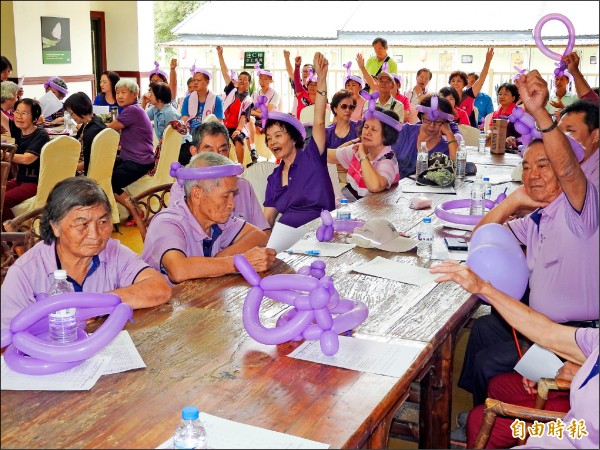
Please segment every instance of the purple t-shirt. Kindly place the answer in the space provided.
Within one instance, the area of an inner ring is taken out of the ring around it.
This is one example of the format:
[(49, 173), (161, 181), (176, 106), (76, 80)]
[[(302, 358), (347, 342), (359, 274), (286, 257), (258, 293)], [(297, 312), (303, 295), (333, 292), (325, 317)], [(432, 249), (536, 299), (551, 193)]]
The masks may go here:
[(120, 145), (120, 158), (124, 160), (129, 160), (141, 164), (149, 164), (154, 162), (153, 135), (153, 130), (152, 125), (145, 111), (137, 104), (125, 106), (117, 119), (125, 127), (121, 130)]
[(360, 122), (355, 122), (351, 120), (350, 123), (350, 127), (349, 131), (347, 135), (343, 137), (338, 137), (335, 132), (337, 123), (334, 123), (326, 127), (326, 149), (336, 149), (345, 143), (359, 137)]
[(600, 299), (598, 278), (599, 262), (598, 218), (599, 208), (598, 189), (588, 180), (585, 200), (581, 213), (576, 212), (563, 192), (546, 207), (519, 219), (508, 222), (509, 227), (519, 241), (527, 247), (526, 259), (530, 274), (529, 281), (530, 290), (529, 303), (530, 307), (559, 323), (570, 321), (589, 320), (598, 320)]
[(321, 155), (313, 139), (310, 139), (304, 150), (298, 150), (294, 161), (289, 168), (287, 186), (282, 186), (282, 174), (285, 164), (283, 160), (268, 178), (264, 206), (273, 207), (281, 214), (279, 221), (283, 224), (297, 228), (320, 216), (321, 211), (326, 208), (329, 212), (335, 208), (335, 198), (331, 179), (328, 172), (326, 151)]
[(600, 179), (599, 168), (599, 152), (597, 148), (596, 150), (589, 158), (584, 161), (581, 165), (582, 170), (586, 176), (586, 178), (594, 184), (598, 188)]
[[(404, 178), (413, 173), (415, 173), (416, 167), (417, 148), (418, 146), (417, 140), (421, 125), (420, 123), (414, 124), (404, 123), (397, 140), (391, 147), (395, 154), (398, 161), (399, 170), (400, 174), (400, 178)], [(429, 151), (429, 153), (440, 152), (449, 156), (449, 150), (447, 142), (442, 138), (435, 147)]]
[[(246, 179), (238, 177), (238, 192), (234, 199), (234, 208), (233, 215), (244, 220), (262, 230), (266, 230), (271, 228), (265, 217), (261, 206), (250, 182)], [(185, 194), (184, 187), (175, 182), (172, 187), (170, 193), (170, 201), (174, 202), (178, 200), (183, 200)]]
[[(517, 448), (572, 448), (597, 449), (599, 445), (599, 383), (597, 366), (594, 372), (593, 367), (598, 364), (599, 346), (599, 330), (592, 328), (578, 328), (575, 333), (575, 337), (577, 344), (587, 359), (572, 380), (570, 392), (570, 402), (571, 408), (563, 420), (565, 427), (562, 438), (551, 436), (546, 432), (540, 437), (529, 436), (526, 445)], [(584, 435), (579, 439), (575, 438), (567, 430), (572, 420), (579, 421), (585, 421), (585, 426), (588, 436)]]
[[(183, 198), (176, 200), (171, 199), (169, 206), (155, 215), (148, 229), (143, 251), (141, 256), (149, 265), (164, 275), (168, 282), (173, 285), (161, 263), (163, 255), (170, 250), (180, 250), (186, 257), (199, 256), (204, 256), (204, 239), (211, 239), (206, 233), (192, 214)], [(228, 247), (235, 239), (246, 223), (243, 219), (231, 216), (226, 223), (216, 225), (222, 233), (213, 240), (210, 252), (211, 257)]]
[[(16, 261), (9, 269), (4, 282), (1, 287), (1, 330), (7, 329), (13, 317), (24, 308), (35, 302), (34, 294), (44, 293), (48, 291), (53, 281), (53, 272), (58, 269), (55, 243), (48, 245), (43, 242), (39, 242), (28, 251), (20, 257)], [(101, 293), (131, 285), (139, 273), (149, 266), (131, 250), (117, 240), (109, 239), (105, 248), (98, 255), (99, 266), (91, 268), (82, 285), (83, 292)]]

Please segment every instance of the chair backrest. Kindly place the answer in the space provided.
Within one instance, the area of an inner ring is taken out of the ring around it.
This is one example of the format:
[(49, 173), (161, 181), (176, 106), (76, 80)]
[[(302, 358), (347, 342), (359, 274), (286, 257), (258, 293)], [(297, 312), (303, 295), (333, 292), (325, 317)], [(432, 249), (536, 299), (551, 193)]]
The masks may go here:
[(42, 149), (40, 157), (40, 170), (38, 186), (36, 195), (31, 199), (26, 200), (12, 209), (16, 217), (29, 211), (44, 206), (50, 192), (58, 182), (70, 177), (75, 176), (81, 151), (80, 143), (74, 138), (67, 136), (59, 136), (46, 143)]
[(475, 106), (473, 106), (473, 110), (475, 115), (475, 122), (478, 123), (479, 123), (478, 121), (479, 115), (479, 111), (477, 107)]
[[(299, 120), (303, 125), (308, 126), (312, 126), (314, 119), (314, 105), (307, 106), (301, 111)], [(325, 114), (325, 126), (331, 125), (331, 111), (328, 105)]]
[(465, 144), (469, 146), (478, 146), (478, 139), (481, 131), (477, 129), (468, 125), (459, 124), (458, 126), (459, 130), (463, 137)]
[[(141, 236), (143, 242), (145, 240), (147, 229), (154, 215), (164, 208), (168, 206), (170, 199), (170, 190), (173, 183), (166, 183), (152, 188), (134, 197), (129, 197), (128, 200), (131, 205), (132, 215)], [(143, 211), (143, 217), (141, 217), (138, 211)]]
[(171, 183), (174, 181), (169, 172), (172, 163), (178, 161), (180, 148), (182, 143), (182, 135), (175, 130), (171, 125), (168, 125), (165, 130), (163, 135), (163, 139), (160, 156), (156, 172), (154, 175), (154, 182), (156, 186), (167, 183)]
[(90, 160), (88, 168), (87, 176), (97, 181), (105, 192), (111, 205), (112, 213), (112, 223), (119, 223), (119, 214), (111, 183), (112, 174), (116, 157), (120, 136), (118, 132), (110, 128), (106, 128), (97, 134), (94, 138), (91, 148)]
[(335, 197), (336, 207), (340, 204), (340, 200), (344, 197), (341, 190), (339, 177), (337, 168), (337, 164), (328, 163), (328, 172), (332, 182)]
[(18, 232), (7, 232), (1, 231), (1, 246), (0, 269), (0, 284), (2, 284), (9, 269), (17, 259), (26, 249), (26, 242), (28, 237), (26, 233)]
[(485, 117), (484, 122), (484, 130), (486, 134), (488, 133), (490, 126), (489, 124), (491, 120), (492, 116), (493, 113), (490, 113)]
[(3, 210), (4, 200), (4, 196), (5, 194), (8, 177), (11, 167), (10, 163), (6, 161), (2, 161), (1, 164), (1, 190), (0, 207), (0, 211)]
[(260, 161), (245, 169), (241, 176), (249, 181), (252, 185), (259, 202), (262, 208), (265, 198), (267, 183), (267, 179), (272, 173), (277, 166), (275, 163), (267, 161)]

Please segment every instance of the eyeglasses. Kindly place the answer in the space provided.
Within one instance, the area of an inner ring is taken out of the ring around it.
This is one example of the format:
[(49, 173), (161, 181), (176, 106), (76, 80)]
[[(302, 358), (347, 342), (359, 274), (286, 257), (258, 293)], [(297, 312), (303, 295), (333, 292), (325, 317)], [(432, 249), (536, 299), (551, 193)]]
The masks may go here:
[(425, 125), (433, 124), (438, 127), (442, 126), (443, 125), (449, 122), (440, 120), (432, 121), (425, 117), (422, 118), (422, 123)]
[(343, 110), (349, 109), (350, 111), (355, 110), (356, 106), (357, 105), (351, 104), (340, 104), (339, 107), (340, 108)]
[(21, 111), (15, 110), (13, 113), (13, 115), (17, 116), (21, 116), (25, 117), (31, 115), (31, 113), (26, 111)]

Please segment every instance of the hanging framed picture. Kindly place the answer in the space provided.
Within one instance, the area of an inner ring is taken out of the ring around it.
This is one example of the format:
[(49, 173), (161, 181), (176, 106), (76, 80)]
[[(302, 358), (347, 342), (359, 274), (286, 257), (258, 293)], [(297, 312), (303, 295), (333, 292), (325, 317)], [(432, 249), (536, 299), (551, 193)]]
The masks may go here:
[(70, 21), (70, 18), (48, 17), (41, 16), (41, 23), (42, 55), (43, 64), (67, 64), (71, 63)]

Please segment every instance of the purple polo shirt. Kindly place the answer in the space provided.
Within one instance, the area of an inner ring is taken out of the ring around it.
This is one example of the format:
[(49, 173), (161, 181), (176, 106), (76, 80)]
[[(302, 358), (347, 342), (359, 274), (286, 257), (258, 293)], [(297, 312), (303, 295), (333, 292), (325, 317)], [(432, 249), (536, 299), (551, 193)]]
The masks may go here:
[(586, 198), (581, 213), (574, 210), (563, 192), (555, 200), (546, 207), (524, 217), (508, 222), (509, 227), (519, 241), (527, 247), (526, 258), (530, 274), (529, 281), (530, 291), (529, 306), (558, 323), (583, 320), (598, 320), (600, 295), (598, 278), (599, 262), (598, 218), (599, 206), (598, 189), (588, 180)]
[(599, 152), (597, 148), (596, 151), (586, 160), (581, 164), (582, 171), (583, 171), (589, 181), (591, 181), (598, 189), (600, 176), (599, 171)]
[[(234, 208), (233, 215), (255, 226), (261, 230), (266, 230), (271, 228), (265, 217), (261, 206), (250, 182), (246, 179), (238, 177), (238, 192), (234, 199)], [(183, 187), (176, 182), (173, 185), (170, 192), (171, 203), (179, 200), (183, 200), (185, 192)]]
[(327, 151), (320, 155), (318, 148), (311, 138), (303, 150), (298, 150), (294, 161), (289, 168), (287, 186), (282, 186), (282, 174), (285, 164), (283, 160), (268, 178), (264, 206), (276, 208), (281, 215), (279, 222), (297, 228), (320, 216), (321, 211), (326, 208), (329, 212), (335, 208), (335, 198), (332, 184), (327, 167)]
[[(593, 449), (599, 447), (599, 388), (598, 371), (591, 371), (598, 361), (599, 349), (599, 330), (591, 328), (578, 328), (575, 333), (576, 342), (587, 359), (572, 380), (570, 392), (570, 402), (571, 408), (563, 420), (565, 427), (562, 439), (554, 436), (548, 436), (546, 431), (542, 437), (529, 436), (526, 445), (517, 448), (576, 448)], [(584, 420), (587, 434), (578, 439), (571, 436), (567, 429), (573, 419), (577, 421)]]
[(152, 125), (145, 111), (137, 104), (125, 106), (117, 119), (125, 127), (121, 130), (120, 143), (120, 159), (129, 160), (141, 164), (149, 164), (154, 162), (153, 133)]
[[(169, 250), (180, 250), (186, 257), (199, 256), (204, 256), (204, 239), (210, 239), (191, 212), (185, 201), (181, 198), (176, 200), (171, 199), (169, 206), (155, 215), (148, 229), (143, 251), (141, 256), (149, 265), (164, 275), (168, 282), (173, 285), (161, 263), (163, 255)], [(231, 216), (226, 223), (216, 225), (222, 232), (213, 242), (210, 257), (214, 256), (227, 247), (233, 242), (246, 223), (243, 219)]]
[[(39, 242), (28, 251), (20, 257), (16, 261), (9, 269), (4, 282), (1, 287), (1, 330), (8, 328), (11, 320), (21, 310), (35, 302), (34, 294), (47, 292), (53, 281), (53, 271), (58, 270), (55, 243), (47, 245), (43, 242)], [(99, 264), (94, 270), (89, 272), (82, 285), (83, 292), (101, 293), (131, 285), (139, 273), (149, 266), (131, 250), (118, 241), (111, 238), (104, 249), (98, 254)]]
[(350, 126), (349, 131), (347, 135), (343, 137), (338, 137), (335, 132), (337, 123), (334, 123), (326, 127), (326, 149), (337, 149), (343, 144), (360, 136), (359, 131), (361, 123), (350, 120)]

